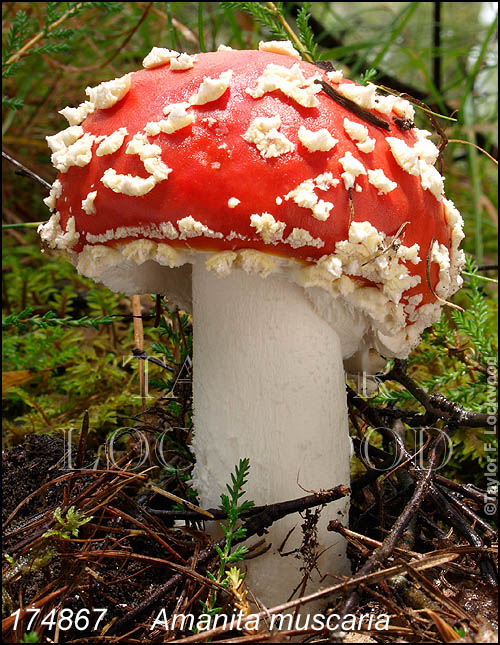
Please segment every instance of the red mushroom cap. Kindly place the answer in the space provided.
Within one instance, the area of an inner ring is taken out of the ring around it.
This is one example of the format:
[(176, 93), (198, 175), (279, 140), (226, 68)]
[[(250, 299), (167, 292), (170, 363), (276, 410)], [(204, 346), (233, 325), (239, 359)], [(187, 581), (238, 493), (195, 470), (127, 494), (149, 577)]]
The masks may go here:
[[(119, 291), (158, 291), (157, 282), (133, 275), (136, 267), (148, 262), (175, 267), (191, 262), (198, 251), (207, 252), (207, 267), (223, 275), (235, 265), (262, 273), (287, 270), (291, 278), (306, 288), (318, 286), (366, 314), (385, 352), (403, 356), (417, 341), (421, 331), (438, 317), (441, 302), (460, 287), (462, 221), (452, 203), (444, 198), (442, 178), (434, 167), (438, 152), (425, 131), (411, 127), (412, 107), (400, 98), (378, 96), (373, 86), (362, 87), (308, 63), (274, 52), (225, 50), (191, 56), (155, 49), (152, 66), (86, 91), (91, 101), (62, 111), (73, 125), (48, 140), (59, 175), (47, 203), (57, 211), (41, 230), (42, 239), (51, 247), (67, 250), (79, 271)], [(354, 103), (338, 104), (324, 83)], [(119, 266), (131, 275), (117, 279)]]

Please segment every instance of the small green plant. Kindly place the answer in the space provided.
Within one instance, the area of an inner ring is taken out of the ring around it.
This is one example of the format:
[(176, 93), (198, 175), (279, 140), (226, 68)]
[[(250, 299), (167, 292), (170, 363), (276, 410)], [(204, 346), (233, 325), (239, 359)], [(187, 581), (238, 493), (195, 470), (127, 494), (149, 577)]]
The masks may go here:
[(5, 559), (9, 564), (12, 567), (18, 566), (18, 564), (14, 558), (8, 554), (4, 554), (4, 557)]
[[(46, 532), (42, 536), (46, 541), (40, 543), (39, 547), (32, 548), (26, 553), (15, 559), (8, 554), (4, 554), (5, 559), (9, 565), (2, 573), (3, 592), (2, 601), (4, 611), (9, 612), (13, 609), (13, 602), (5, 586), (9, 582), (26, 574), (30, 574), (51, 564), (56, 554), (56, 549), (53, 543), (53, 537), (68, 540), (77, 536), (81, 527), (91, 521), (92, 517), (85, 517), (75, 506), (71, 506), (63, 518), (60, 506), (54, 510), (54, 518), (60, 526)], [(33, 632), (24, 636), (37, 639), (20, 642), (38, 642), (37, 633)]]
[(30, 574), (49, 565), (52, 561), (55, 555), (56, 551), (54, 547), (48, 544), (44, 544), (41, 550), (35, 549), (30, 549), (27, 553), (20, 556), (17, 560), (5, 553), (4, 556), (9, 565), (2, 573), (2, 608), (5, 613), (11, 613), (14, 608), (14, 604), (7, 590), (7, 583), (26, 574)]
[(20, 643), (38, 643), (39, 641), (37, 632), (28, 632), (24, 634), (24, 635), (21, 639)]
[(61, 507), (57, 507), (54, 512), (54, 517), (60, 526), (58, 528), (52, 529), (44, 533), (42, 537), (46, 538), (54, 536), (58, 538), (69, 539), (73, 536), (77, 538), (80, 527), (91, 521), (92, 516), (86, 517), (77, 509), (72, 505), (68, 510), (64, 519), (62, 515)]
[[(112, 2), (47, 2), (45, 5), (46, 11), (44, 23), (41, 29), (37, 21), (24, 10), (17, 10), (9, 30), (4, 35), (4, 44), (2, 56), (2, 78), (6, 79), (19, 73), (21, 67), (27, 59), (39, 59), (44, 55), (71, 51), (72, 43), (76, 34), (75, 29), (63, 28), (62, 24), (71, 19), (94, 8), (106, 12), (115, 12), (121, 10), (120, 3)], [(15, 110), (22, 108), (25, 101), (19, 97), (11, 97), (3, 96), (2, 101), (3, 106)]]
[[(254, 506), (254, 501), (244, 501), (240, 503), (240, 500), (244, 494), (243, 488), (247, 481), (249, 469), (249, 458), (240, 459), (239, 465), (235, 467), (235, 473), (231, 475), (231, 484), (226, 485), (229, 495), (222, 494), (220, 507), (227, 515), (227, 523), (219, 523), (225, 537), (224, 548), (214, 545), (220, 559), (218, 569), (215, 575), (207, 571), (207, 576), (214, 582), (232, 591), (237, 591), (236, 598), (240, 600), (246, 596), (240, 590), (244, 575), (237, 567), (232, 567), (227, 571), (228, 565), (242, 561), (248, 550), (245, 545), (238, 545), (233, 549), (233, 542), (243, 540), (246, 535), (246, 530), (237, 524), (242, 516)], [(210, 615), (219, 614), (221, 607), (216, 607), (217, 591), (215, 587), (210, 593), (207, 601), (202, 603), (203, 613)]]
[(378, 74), (377, 70), (373, 68), (369, 68), (364, 72), (360, 75), (360, 81), (359, 81), (362, 85), (366, 85), (369, 83), (373, 82), (376, 78)]
[(268, 29), (272, 37), (282, 40), (290, 40), (296, 49), (300, 51), (311, 63), (318, 59), (318, 48), (313, 31), (309, 23), (311, 2), (303, 2), (297, 13), (296, 22), (298, 37), (287, 21), (283, 2), (267, 2), (263, 3), (255, 2), (221, 2), (221, 6), (226, 9), (243, 11), (247, 13), (258, 23)]
[(296, 22), (300, 40), (310, 58), (314, 61), (318, 59), (318, 47), (314, 33), (309, 23), (310, 17), (309, 11), (313, 2), (301, 2), (302, 5), (297, 14)]
[(46, 329), (49, 327), (91, 327), (96, 328), (103, 324), (111, 325), (114, 321), (113, 317), (109, 316), (92, 318), (88, 316), (84, 316), (78, 319), (74, 319), (70, 316), (60, 317), (53, 311), (48, 311), (42, 315), (33, 313), (34, 311), (32, 307), (28, 307), (21, 312), (16, 314), (14, 313), (2, 318), (2, 330), (11, 326), (15, 327), (20, 331), (28, 331), (31, 326), (34, 329)]

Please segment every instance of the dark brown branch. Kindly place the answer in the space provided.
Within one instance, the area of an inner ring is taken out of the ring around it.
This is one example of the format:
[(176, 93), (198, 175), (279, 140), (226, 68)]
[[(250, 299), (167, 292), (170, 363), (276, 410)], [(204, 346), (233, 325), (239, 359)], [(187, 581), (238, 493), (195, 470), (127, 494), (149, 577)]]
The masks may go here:
[(491, 493), (487, 491), (478, 488), (472, 484), (461, 484), (436, 473), (435, 481), (445, 487), (456, 491), (462, 495), (483, 504), (486, 497), (497, 497), (497, 491)]
[(457, 511), (461, 513), (476, 525), (476, 526), (481, 528), (484, 532), (484, 538), (489, 541), (494, 540), (496, 535), (493, 528), (467, 505), (455, 494), (444, 490), (440, 486), (435, 486), (441, 493), (452, 505), (456, 507)]
[(399, 419), (404, 420), (405, 424), (419, 427), (428, 425), (428, 420), (425, 415), (412, 410), (408, 410), (396, 407), (385, 407), (385, 408), (369, 405), (365, 399), (347, 384), (347, 399), (349, 404), (357, 408), (361, 411), (370, 411), (380, 419), (396, 420)]
[(392, 369), (386, 375), (380, 376), (381, 380), (395, 380), (405, 387), (424, 407), (429, 414), (436, 419), (440, 418), (451, 424), (477, 428), (497, 425), (497, 415), (491, 415), (467, 411), (454, 402), (450, 401), (440, 394), (429, 394), (407, 375), (405, 367), (406, 363), (400, 360), (396, 360)]
[(14, 165), (18, 168), (16, 174), (30, 178), (36, 181), (42, 185), (50, 191), (51, 185), (35, 173), (27, 168), (22, 164), (3, 151), (1, 156)]
[[(468, 525), (457, 511), (436, 486), (430, 485), (428, 492), (438, 511), (449, 524), (472, 545), (478, 547), (484, 547), (483, 541), (475, 531)], [(486, 582), (493, 585), (497, 585), (497, 578), (494, 566), (490, 558), (486, 556), (482, 556), (479, 563), (481, 571)]]
[(315, 493), (299, 499), (274, 504), (270, 504), (264, 507), (262, 511), (247, 521), (244, 526), (247, 532), (247, 537), (255, 534), (262, 535), (266, 529), (275, 522), (292, 513), (297, 512), (301, 512), (305, 510), (319, 505), (323, 505), (347, 496), (350, 492), (349, 486), (344, 485), (340, 485), (332, 489)]
[(87, 450), (87, 443), (89, 427), (89, 414), (88, 410), (85, 410), (80, 433), (76, 458), (76, 469), (78, 470), (83, 467), (84, 460)]
[[(132, 351), (133, 356), (139, 359), (151, 362), (159, 366), (168, 371), (173, 372), (174, 370), (172, 367), (160, 360), (147, 354), (145, 350), (134, 348)], [(142, 315), (141, 318), (145, 318)]]
[(377, 127), (380, 127), (386, 130), (390, 130), (390, 126), (388, 122), (378, 117), (369, 111), (361, 107), (353, 101), (345, 97), (323, 80), (317, 79), (315, 83), (320, 84), (327, 95), (343, 107), (349, 110), (365, 121)]
[[(249, 511), (243, 514), (244, 517), (250, 517), (258, 520), (263, 528), (256, 530), (256, 534), (261, 534), (260, 531), (269, 526), (274, 522), (290, 514), (297, 512), (301, 512), (305, 510), (321, 504), (326, 504), (339, 499), (348, 495), (350, 491), (347, 486), (340, 485), (338, 487), (292, 500), (265, 505), (252, 507)], [(212, 521), (204, 515), (194, 510), (172, 510), (174, 511), (147, 508), (152, 515), (175, 520), (179, 519)], [(227, 514), (220, 509), (212, 509), (205, 509), (213, 516), (213, 520), (222, 520), (227, 519)]]

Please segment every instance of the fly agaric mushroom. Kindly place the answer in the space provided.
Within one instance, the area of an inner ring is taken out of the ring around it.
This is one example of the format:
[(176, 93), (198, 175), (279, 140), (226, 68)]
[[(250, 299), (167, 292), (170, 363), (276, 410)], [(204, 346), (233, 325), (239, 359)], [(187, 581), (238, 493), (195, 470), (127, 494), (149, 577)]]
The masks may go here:
[[(257, 51), (222, 50), (192, 56), (155, 47), (144, 61), (144, 69), (86, 90), (89, 100), (77, 107), (60, 110), (71, 125), (48, 139), (58, 176), (45, 203), (55, 212), (39, 232), (46, 245), (66, 252), (80, 273), (125, 294), (160, 293), (194, 314), (194, 483), (204, 507), (217, 506), (230, 473), (241, 457), (251, 458), (247, 495), (259, 505), (299, 497), (304, 489), (320, 490), (349, 482), (349, 444), (343, 359), (364, 363), (374, 350), (386, 357), (405, 357), (418, 342), (421, 332), (439, 318), (442, 302), (460, 287), (462, 219), (452, 203), (443, 196), (443, 179), (434, 166), (439, 152), (427, 133), (412, 126), (413, 107), (400, 97), (378, 95), (373, 85), (361, 86), (304, 61), (288, 44), (267, 43)], [(265, 538), (270, 550), (249, 565), (249, 586), (267, 605), (282, 601), (301, 581), (300, 565), (292, 558), (280, 558), (277, 550), (294, 551), (303, 539), (296, 517), (288, 517), (272, 526)], [(326, 530), (325, 511), (318, 525), (319, 560), (312, 575), (347, 571), (344, 545)], [(328, 512), (346, 513), (345, 500)]]

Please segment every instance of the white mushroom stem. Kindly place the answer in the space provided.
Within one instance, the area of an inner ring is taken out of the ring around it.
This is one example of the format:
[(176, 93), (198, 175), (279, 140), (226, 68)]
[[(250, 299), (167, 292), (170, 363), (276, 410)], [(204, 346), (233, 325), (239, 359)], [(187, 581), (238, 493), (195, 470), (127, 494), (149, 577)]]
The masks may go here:
[[(234, 268), (229, 276), (221, 278), (206, 270), (201, 260), (193, 266), (194, 378), (194, 417), (195, 433), (192, 445), (196, 460), (193, 478), (203, 508), (218, 507), (235, 467), (244, 456), (250, 458), (250, 471), (245, 496), (259, 505), (294, 499), (313, 491), (349, 483), (350, 441), (348, 435), (346, 395), (341, 346), (335, 331), (315, 313), (301, 288), (282, 277), (261, 278)], [(263, 555), (247, 561), (249, 588), (269, 607), (285, 601), (302, 580), (301, 563), (294, 555), (280, 557), (278, 550), (293, 527), (282, 552), (292, 551), (302, 544), (301, 517), (295, 513), (274, 524), (265, 538), (272, 547)], [(330, 519), (346, 520), (348, 503), (345, 499), (328, 505), (322, 512), (318, 533), (319, 552), (326, 550), (317, 561), (321, 573), (345, 574), (349, 570), (343, 538), (325, 529)], [(314, 572), (306, 590), (318, 589), (319, 574)], [(261, 538), (252, 538), (250, 545)]]

